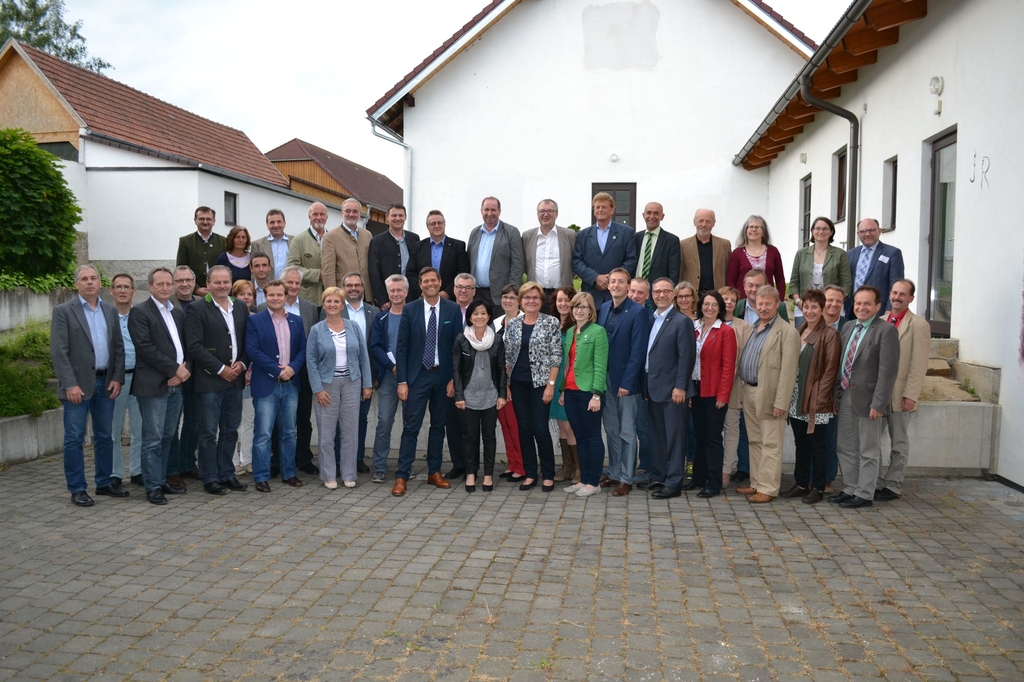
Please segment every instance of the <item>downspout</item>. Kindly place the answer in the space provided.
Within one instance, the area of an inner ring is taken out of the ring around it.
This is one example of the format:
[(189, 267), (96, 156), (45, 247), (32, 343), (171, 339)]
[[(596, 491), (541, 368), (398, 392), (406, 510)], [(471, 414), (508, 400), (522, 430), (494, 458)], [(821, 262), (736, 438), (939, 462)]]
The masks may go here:
[(405, 157), (405, 195), (404, 200), (407, 215), (411, 220), (413, 216), (412, 186), (413, 178), (413, 156), (411, 146), (394, 136), (381, 134), (377, 129), (377, 121), (371, 117), (367, 117), (371, 123), (373, 135), (403, 147), (406, 153)]
[(800, 95), (806, 103), (844, 118), (850, 122), (850, 140), (848, 150), (848, 165), (847, 174), (848, 178), (847, 243), (847, 248), (852, 248), (855, 244), (857, 217), (856, 213), (857, 205), (857, 184), (859, 161), (859, 152), (860, 122), (854, 113), (824, 100), (818, 98), (811, 93), (811, 74), (801, 74), (800, 79)]

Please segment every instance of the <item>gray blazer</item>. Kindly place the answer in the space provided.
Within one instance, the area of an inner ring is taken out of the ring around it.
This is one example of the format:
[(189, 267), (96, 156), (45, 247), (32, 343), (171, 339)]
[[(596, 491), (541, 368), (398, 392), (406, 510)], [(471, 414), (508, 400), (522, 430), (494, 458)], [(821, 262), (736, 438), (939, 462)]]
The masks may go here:
[(673, 389), (679, 388), (685, 391), (687, 397), (693, 397), (695, 393), (692, 377), (696, 356), (696, 341), (693, 322), (673, 307), (666, 317), (650, 350), (648, 358), (647, 387), (647, 397), (654, 402), (671, 402)]
[[(900, 345), (897, 329), (881, 319), (875, 319), (858, 343), (858, 351), (852, 366), (849, 387), (843, 400), (852, 400), (853, 413), (862, 418), (868, 418), (872, 408), (886, 416), (892, 413), (892, 395), (900, 364)], [(854, 320), (843, 327), (841, 334), (841, 345), (840, 371), (837, 381), (837, 388), (842, 376), (842, 368), (845, 362), (848, 342), (858, 325)]]
[[(556, 225), (555, 230), (558, 238), (560, 267), (560, 278), (557, 286), (572, 286), (574, 277), (572, 265), (572, 257), (577, 235), (575, 231)], [(522, 238), (526, 274), (529, 281), (537, 281), (536, 262), (536, 248), (540, 227), (534, 227), (523, 233)]]
[[(95, 392), (96, 376), (95, 353), (89, 328), (79, 295), (75, 294), (72, 299), (54, 308), (51, 319), (50, 342), (51, 361), (58, 381), (58, 398), (66, 400), (66, 390), (77, 385), (82, 391), (85, 400), (91, 399)], [(125, 378), (125, 357), (124, 344), (116, 308), (100, 300), (99, 305), (106, 321), (109, 360), (106, 370), (105, 385), (115, 381), (123, 385)]]
[[(250, 246), (250, 255), (263, 254), (267, 255), (270, 259), (273, 275), (270, 279), (277, 279), (282, 274), (276, 271), (274, 257), (273, 248), (268, 239), (269, 234), (262, 237), (253, 241)], [(285, 233), (286, 241), (286, 245), (290, 247), (293, 236), (289, 234)]]
[[(519, 230), (514, 226), (500, 221), (496, 229), (489, 270), (489, 278), (492, 303), (500, 307), (501, 289), (508, 284), (520, 285), (525, 268), (522, 241)], [(480, 239), (481, 226), (477, 225), (470, 233), (467, 248), (471, 273), (478, 277), (476, 260)]]

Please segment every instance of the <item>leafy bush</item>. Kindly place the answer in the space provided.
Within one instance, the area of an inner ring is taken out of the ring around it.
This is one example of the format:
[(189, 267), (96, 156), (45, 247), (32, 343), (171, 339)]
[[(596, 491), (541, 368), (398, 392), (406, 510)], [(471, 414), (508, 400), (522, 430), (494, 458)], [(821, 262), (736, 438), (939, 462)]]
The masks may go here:
[(45, 275), (37, 277), (27, 277), (23, 274), (5, 271), (0, 273), (0, 291), (13, 290), (23, 286), (36, 293), (46, 294), (58, 288), (74, 288), (74, 270), (72, 269), (62, 274), (52, 275)]
[(54, 377), (49, 352), (49, 325), (45, 323), (33, 323), (0, 337), (0, 417), (16, 416), (27, 414), (38, 416), (42, 411), (59, 407), (61, 403), (46, 385), (46, 381)]

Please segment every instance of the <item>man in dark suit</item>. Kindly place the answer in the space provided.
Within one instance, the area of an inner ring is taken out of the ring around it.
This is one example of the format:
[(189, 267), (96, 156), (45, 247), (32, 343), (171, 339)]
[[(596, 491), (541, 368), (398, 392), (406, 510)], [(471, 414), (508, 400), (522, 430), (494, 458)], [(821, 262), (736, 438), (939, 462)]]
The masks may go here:
[[(168, 461), (167, 479), (172, 486), (185, 487), (184, 478), (200, 481), (197, 463), (198, 434), (199, 428), (195, 394), (192, 381), (188, 380), (182, 386), (183, 402), (180, 432), (177, 425), (172, 439)], [(182, 312), (183, 318), (191, 304), (199, 299), (194, 293), (196, 282), (195, 274), (188, 265), (179, 265), (173, 270), (174, 282), (174, 291), (169, 300), (172, 306)]]
[(404, 402), (404, 424), (395, 483), (392, 490), (394, 496), (404, 496), (414, 460), (418, 435), (428, 406), (430, 413), (430, 425), (427, 450), (428, 482), (439, 488), (450, 488), (450, 483), (441, 475), (442, 451), (445, 429), (445, 420), (454, 396), (452, 352), (455, 337), (462, 332), (458, 304), (440, 297), (441, 279), (435, 269), (428, 267), (421, 271), (418, 283), (423, 297), (405, 306), (400, 323), (397, 345), (396, 372), (398, 398)]
[(457, 275), (470, 270), (470, 265), (465, 243), (459, 240), (446, 236), (446, 222), (440, 210), (430, 210), (426, 220), (429, 238), (421, 240), (412, 252), (405, 274), (410, 283), (410, 300), (414, 300), (422, 295), (419, 286), (419, 272), (426, 267), (430, 267), (437, 271), (441, 281), (440, 296), (449, 300), (454, 300), (454, 280)]
[(213, 233), (213, 228), (216, 222), (215, 212), (212, 208), (201, 206), (194, 211), (194, 221), (198, 231), (180, 238), (175, 265), (188, 265), (196, 276), (195, 295), (201, 297), (206, 295), (207, 274), (209, 270), (215, 263), (217, 257), (226, 250), (226, 242), (224, 236)]
[(225, 265), (211, 267), (208, 277), (209, 296), (189, 307), (185, 323), (186, 346), (195, 374), (193, 378), (199, 417), (199, 471), (204, 488), (209, 494), (222, 495), (228, 490), (243, 491), (248, 487), (239, 482), (235, 476), (232, 458), (236, 448), (242, 409), (242, 396), (248, 359), (245, 353), (245, 331), (248, 312), (243, 304), (234, 302), (229, 296), (232, 284), (230, 271)]
[[(379, 308), (364, 301), (365, 287), (362, 276), (357, 272), (349, 272), (342, 277), (345, 294), (345, 304), (342, 309), (341, 316), (360, 329), (366, 342), (366, 347), (370, 348), (372, 325), (373, 321), (380, 312)], [(362, 400), (360, 404), (359, 422), (357, 442), (357, 473), (369, 473), (370, 469), (365, 462), (365, 452), (366, 434), (371, 400)], [(340, 439), (336, 439), (336, 455), (337, 471), (340, 471)], [(371, 374), (375, 376), (374, 367), (374, 358), (370, 356)]]
[(254, 405), (253, 478), (257, 492), (270, 493), (270, 443), (274, 424), (278, 427), (282, 479), (287, 484), (295, 488), (303, 485), (295, 470), (296, 436), (296, 418), (299, 388), (298, 376), (305, 373), (305, 356), (306, 336), (301, 318), (285, 310), (286, 295), (284, 283), (276, 280), (266, 286), (267, 308), (247, 318), (245, 337), (246, 351), (253, 368), (250, 385)]
[[(662, 204), (650, 201), (644, 208), (643, 216), (647, 229), (636, 233), (635, 240), (638, 263), (635, 275), (651, 282), (663, 277), (668, 278), (674, 283), (679, 282), (680, 254), (680, 239), (660, 226), (664, 216)], [(646, 306), (653, 310), (655, 305), (653, 299), (649, 299)]]
[[(272, 269), (267, 279), (278, 279), (283, 275), (283, 271), (287, 264), (291, 236), (285, 233), (286, 223), (284, 213), (279, 209), (270, 209), (266, 216), (266, 224), (268, 231), (268, 235), (254, 240), (250, 246), (250, 253), (253, 257), (257, 254), (266, 255), (269, 259)], [(257, 303), (263, 303), (260, 299)]]
[(488, 304), (493, 318), (502, 313), (500, 302), (501, 290), (508, 284), (518, 285), (522, 283), (522, 276), (525, 270), (522, 240), (518, 228), (500, 220), (501, 208), (500, 201), (494, 197), (486, 197), (481, 204), (482, 225), (472, 229), (469, 236), (467, 251), (470, 262), (470, 271), (476, 279), (476, 297)]
[(386, 218), (389, 229), (373, 237), (369, 246), (368, 263), (372, 301), (383, 311), (388, 310), (389, 302), (386, 279), (395, 274), (404, 275), (412, 255), (420, 241), (419, 236), (404, 229), (407, 217), (405, 206), (393, 202), (388, 208)]
[(606, 330), (608, 338), (608, 376), (603, 408), (603, 418), (608, 448), (608, 473), (601, 481), (601, 487), (614, 487), (612, 494), (616, 496), (627, 496), (631, 492), (637, 456), (637, 443), (636, 424), (637, 404), (642, 398), (642, 376), (650, 323), (648, 310), (627, 297), (631, 274), (624, 268), (614, 268), (609, 274), (609, 291), (611, 298), (600, 307), (597, 323)]
[(539, 226), (525, 231), (522, 236), (524, 259), (527, 280), (537, 282), (544, 288), (545, 296), (544, 310), (546, 310), (556, 289), (563, 286), (573, 286), (573, 274), (572, 258), (577, 236), (575, 231), (556, 225), (558, 214), (558, 205), (553, 199), (545, 199), (538, 203), (537, 212)]
[(900, 343), (896, 328), (877, 317), (883, 301), (881, 294), (874, 286), (865, 285), (855, 290), (853, 308), (856, 321), (845, 325), (841, 334), (843, 351), (837, 385), (839, 430), (838, 455), (845, 486), (843, 492), (827, 499), (845, 509), (872, 506), (881, 462), (881, 435), (892, 409), (892, 394), (898, 374), (900, 359)]
[(151, 297), (132, 308), (128, 321), (129, 332), (136, 352), (136, 362), (131, 391), (138, 401), (143, 423), (142, 473), (147, 499), (157, 505), (167, 504), (165, 494), (183, 494), (187, 489), (177, 476), (173, 481), (168, 472), (173, 470), (171, 460), (178, 457), (172, 446), (184, 400), (184, 386), (192, 374), (188, 368), (184, 328), (184, 314), (169, 302), (173, 291), (172, 274), (168, 269), (159, 267), (150, 272), (148, 280)]
[(622, 268), (632, 275), (637, 265), (636, 244), (633, 231), (629, 226), (612, 221), (615, 203), (613, 198), (608, 193), (600, 192), (592, 199), (592, 209), (596, 220), (595, 224), (581, 231), (577, 237), (573, 254), (573, 269), (582, 282), (582, 291), (591, 293), (598, 309), (611, 298), (609, 291), (609, 273), (616, 268)]
[[(889, 292), (896, 281), (904, 277), (904, 263), (901, 249), (881, 243), (879, 239), (881, 233), (878, 221), (872, 218), (863, 218), (858, 225), (858, 235), (862, 244), (847, 251), (854, 291), (865, 285), (870, 285), (883, 292)], [(847, 318), (853, 320), (855, 316), (852, 304), (848, 304)], [(890, 304), (887, 298), (883, 303), (882, 312), (890, 310)]]
[(374, 471), (372, 482), (383, 483), (387, 472), (387, 460), (390, 450), (392, 430), (399, 403), (397, 392), (397, 350), (399, 326), (409, 289), (408, 281), (403, 274), (390, 275), (385, 282), (388, 292), (390, 307), (378, 314), (372, 324), (370, 347), (378, 390), (377, 399), (378, 404), (377, 423), (373, 448), (373, 465)]
[(125, 380), (125, 351), (116, 309), (98, 298), (101, 285), (99, 271), (92, 265), (82, 265), (75, 270), (75, 285), (78, 295), (71, 300), (54, 308), (51, 321), (50, 351), (52, 364), (58, 380), (58, 395), (64, 407), (64, 432), (63, 453), (66, 482), (74, 505), (86, 507), (95, 504), (87, 492), (84, 458), (84, 444), (87, 420), (91, 416), (93, 429), (96, 494), (114, 497), (129, 497), (128, 491), (115, 487), (112, 480), (113, 446), (111, 431), (115, 401)]

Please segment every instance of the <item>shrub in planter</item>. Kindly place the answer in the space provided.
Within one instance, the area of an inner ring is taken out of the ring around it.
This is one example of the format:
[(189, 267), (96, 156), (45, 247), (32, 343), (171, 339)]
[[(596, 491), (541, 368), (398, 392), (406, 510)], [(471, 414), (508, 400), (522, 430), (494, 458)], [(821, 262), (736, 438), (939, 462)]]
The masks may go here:
[(49, 354), (49, 325), (45, 323), (33, 323), (0, 337), (0, 417), (17, 416), (27, 414), (38, 416), (42, 411), (59, 407), (61, 403), (46, 385), (46, 381), (54, 377)]

